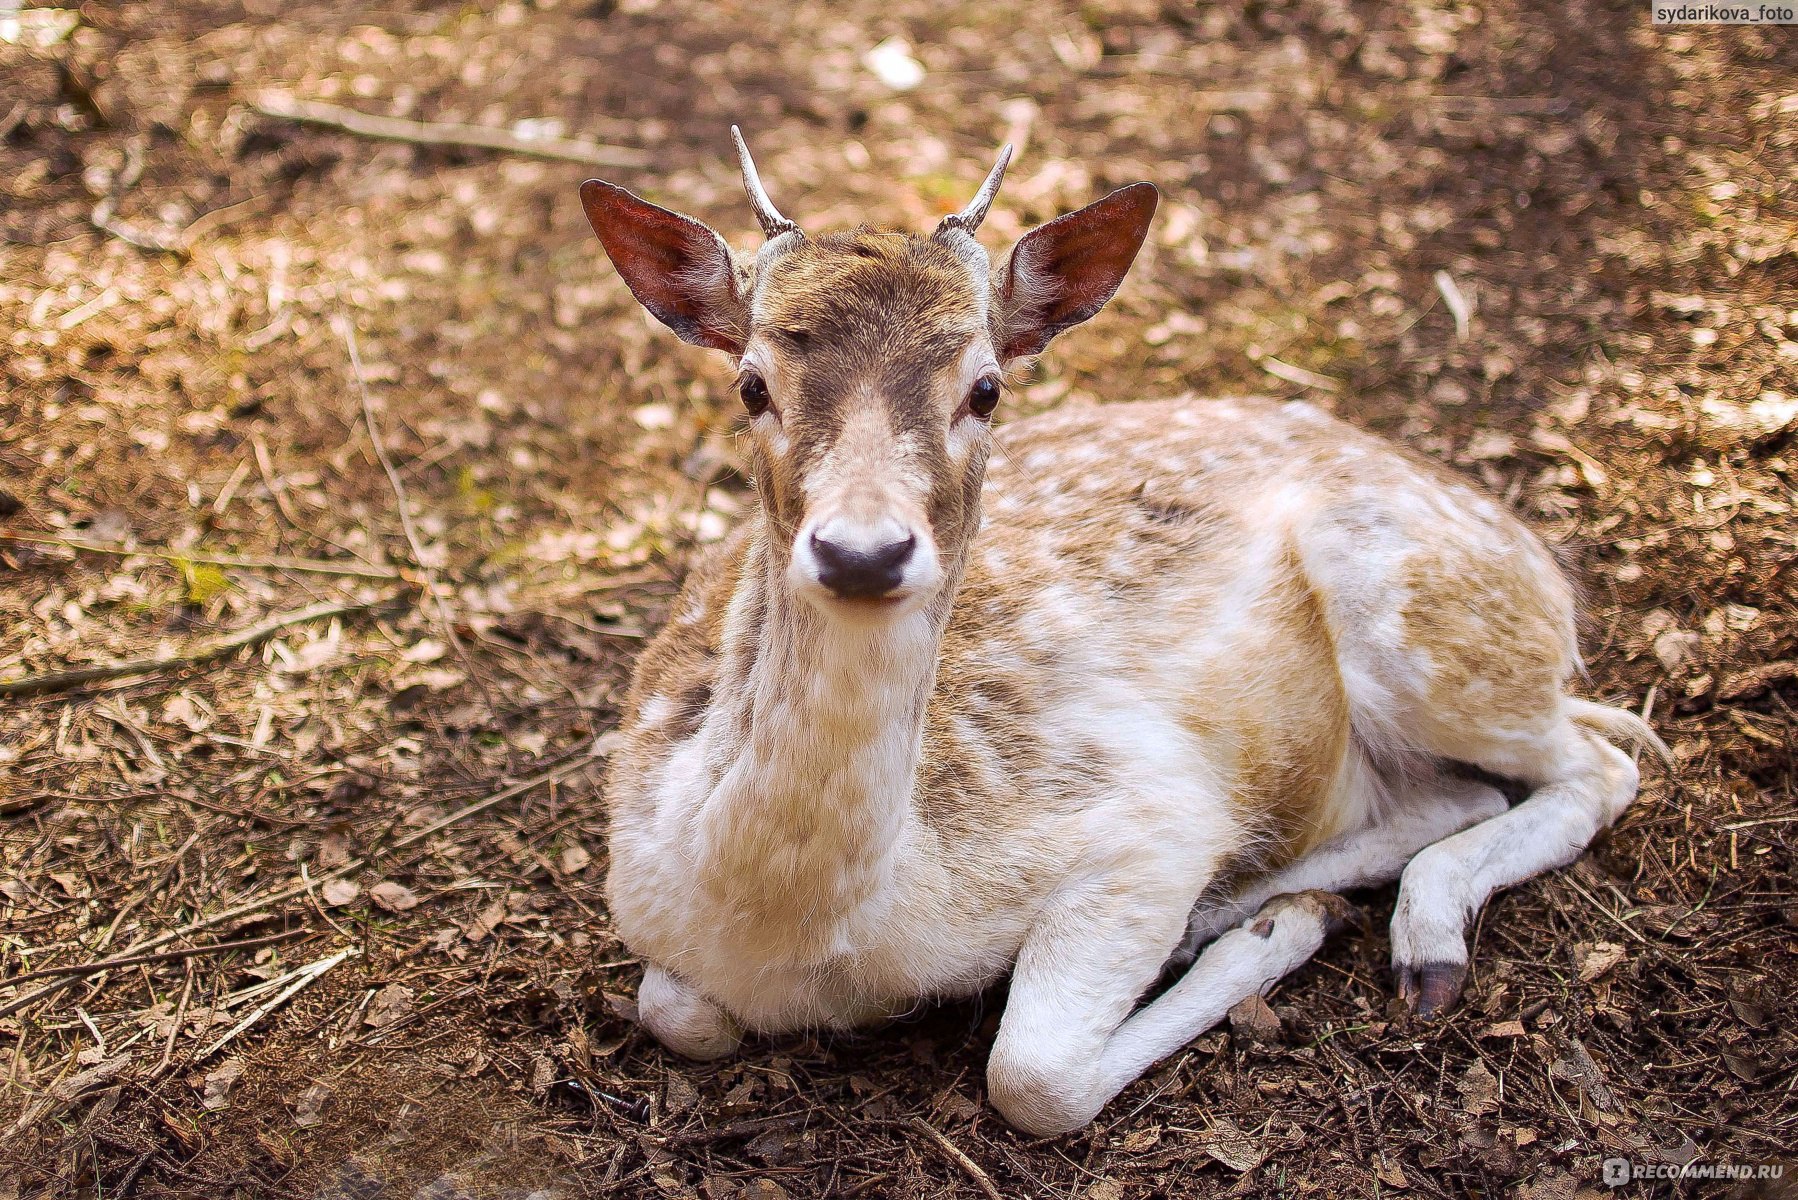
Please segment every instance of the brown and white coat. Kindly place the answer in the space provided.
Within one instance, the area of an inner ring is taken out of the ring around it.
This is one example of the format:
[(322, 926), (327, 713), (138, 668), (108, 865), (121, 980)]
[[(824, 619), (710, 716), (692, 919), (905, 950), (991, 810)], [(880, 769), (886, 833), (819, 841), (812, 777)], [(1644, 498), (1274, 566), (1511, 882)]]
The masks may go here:
[[(1343, 907), (1325, 892), (1403, 877), (1391, 937), (1401, 996), (1426, 1012), (1452, 1002), (1466, 970), (1465, 925), (1492, 892), (1571, 859), (1635, 797), (1637, 769), (1607, 738), (1659, 744), (1637, 717), (1571, 695), (1578, 664), (1572, 593), (1548, 548), (1507, 511), (1442, 469), (1303, 404), (1250, 399), (1180, 400), (1068, 408), (994, 431), (988, 419), (1002, 369), (1101, 307), (1122, 281), (1155, 209), (1155, 189), (1139, 183), (1028, 234), (995, 266), (973, 238), (1005, 163), (971, 205), (928, 238), (867, 229), (808, 237), (769, 204), (744, 150), (745, 178), (769, 243), (741, 259), (706, 227), (594, 181), (581, 194), (593, 226), (634, 294), (685, 339), (726, 351), (739, 361), (760, 511), (693, 572), (668, 625), (639, 662), (610, 781), (612, 918), (645, 967), (641, 1019), (669, 1047), (700, 1058), (728, 1053), (744, 1034), (864, 1024), (1013, 975), (987, 1078), (992, 1101), (1015, 1126), (1043, 1134), (1081, 1127), (1124, 1085), (1313, 954)], [(1138, 1007), (1172, 956), (1199, 956), (1173, 987)], [(1481, 774), (1513, 780), (1529, 797), (1514, 807)]]

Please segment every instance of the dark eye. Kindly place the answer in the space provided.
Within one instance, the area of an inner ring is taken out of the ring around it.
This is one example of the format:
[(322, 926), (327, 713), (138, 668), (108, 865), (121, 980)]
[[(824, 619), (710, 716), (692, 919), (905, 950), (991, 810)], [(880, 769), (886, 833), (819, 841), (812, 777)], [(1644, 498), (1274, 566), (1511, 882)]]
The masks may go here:
[(994, 412), (999, 401), (1001, 389), (998, 380), (992, 376), (985, 376), (975, 382), (971, 389), (967, 401), (970, 412), (977, 417), (984, 420)]
[(743, 376), (739, 384), (739, 393), (745, 407), (751, 417), (758, 416), (767, 410), (771, 402), (769, 393), (765, 380), (757, 373), (748, 373)]

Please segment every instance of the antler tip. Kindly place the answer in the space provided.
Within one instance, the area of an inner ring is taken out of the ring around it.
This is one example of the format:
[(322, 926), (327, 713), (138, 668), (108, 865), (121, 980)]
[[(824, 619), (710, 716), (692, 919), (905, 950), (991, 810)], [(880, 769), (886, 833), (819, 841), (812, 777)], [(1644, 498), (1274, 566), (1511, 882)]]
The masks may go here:
[(771, 202), (761, 182), (751, 154), (739, 127), (732, 123), (731, 132), (738, 155), (744, 186), (765, 236), (772, 239), (789, 232), (798, 232), (798, 226), (779, 212)]
[(1007, 143), (1002, 146), (992, 167), (975, 196), (961, 211), (943, 219), (939, 227), (939, 233), (954, 229), (972, 236), (983, 221), (1002, 181), (1014, 151), (1012, 143)]

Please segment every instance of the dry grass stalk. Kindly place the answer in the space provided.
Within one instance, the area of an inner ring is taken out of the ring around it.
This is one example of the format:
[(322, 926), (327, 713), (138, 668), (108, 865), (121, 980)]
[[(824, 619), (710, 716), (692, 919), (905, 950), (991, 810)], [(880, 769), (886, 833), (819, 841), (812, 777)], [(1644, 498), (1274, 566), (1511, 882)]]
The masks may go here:
[(70, 539), (0, 531), (0, 541), (51, 546), (83, 552), (125, 557), (141, 555), (159, 558), (172, 562), (182, 561), (245, 569), (279, 570), (390, 581), (397, 581), (406, 578), (401, 572), (364, 564), (282, 556), (239, 555), (206, 551), (201, 549), (177, 550), (158, 547), (129, 547)]
[(276, 944), (304, 935), (306, 930), (294, 930), (266, 936), (148, 954), (125, 955), (83, 964), (70, 964), (31, 971), (6, 981), (9, 987), (44, 978), (88, 975), (122, 967), (177, 961), (202, 955), (215, 954)]
[(1002, 1196), (986, 1171), (942, 1133), (922, 1117), (914, 1117), (909, 1123), (912, 1128), (922, 1133), (966, 1174), (989, 1200), (1002, 1200)]
[[(308, 892), (314, 885), (347, 876), (369, 865), (367, 859), (356, 857), (328, 873), (251, 900), (131, 947), (133, 953), (138, 953), (258, 912)], [(505, 801), (540, 786), (557, 781), (590, 764), (590, 758), (582, 756), (560, 764), (546, 771), (476, 801), (395, 841), (391, 850), (405, 849), (432, 835)], [(73, 973), (62, 976), (0, 1008), (0, 1018), (23, 1010), (86, 975), (109, 969), (102, 967), (97, 972)]]
[(282, 92), (263, 92), (253, 104), (257, 111), (267, 116), (337, 129), (360, 137), (425, 146), (484, 149), (604, 168), (647, 166), (649, 155), (634, 149), (556, 137), (528, 137), (493, 127), (451, 123), (433, 123), (373, 115), (326, 103), (302, 100)]
[(441, 595), (436, 574), (424, 549), (413, 520), (408, 492), (383, 442), (374, 414), (353, 324), (344, 317), (338, 321), (339, 333), (344, 339), (358, 388), (362, 416), (371, 444), (392, 490), (404, 535), (416, 565), (423, 575), (425, 592), (432, 602), (444, 640), (455, 652), (467, 675), (481, 695), (496, 729), (502, 727), (498, 707), (456, 630), (455, 623)]
[(389, 595), (374, 601), (364, 602), (324, 601), (290, 613), (281, 614), (233, 634), (210, 641), (182, 653), (155, 658), (116, 662), (0, 682), (0, 697), (15, 698), (65, 691), (89, 683), (146, 675), (209, 663), (241, 649), (259, 644), (287, 628), (312, 621), (367, 611), (392, 602), (396, 596)]
[(209, 1058), (299, 992), (319, 979), (326, 973), (347, 959), (356, 956), (360, 951), (352, 946), (300, 967), (281, 978), (286, 985), (267, 1001), (260, 1005), (195, 1057), (196, 1062)]

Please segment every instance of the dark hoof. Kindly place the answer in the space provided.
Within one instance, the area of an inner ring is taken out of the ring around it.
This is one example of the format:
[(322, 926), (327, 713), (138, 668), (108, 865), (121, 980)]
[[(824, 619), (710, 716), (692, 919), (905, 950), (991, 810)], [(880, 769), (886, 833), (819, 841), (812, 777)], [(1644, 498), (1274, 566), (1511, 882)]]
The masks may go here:
[(1467, 965), (1456, 963), (1424, 963), (1413, 966), (1401, 965), (1396, 968), (1399, 998), (1409, 1010), (1424, 1018), (1434, 1017), (1452, 1006), (1459, 997), (1467, 976)]

